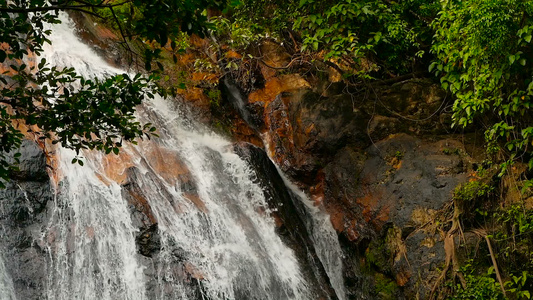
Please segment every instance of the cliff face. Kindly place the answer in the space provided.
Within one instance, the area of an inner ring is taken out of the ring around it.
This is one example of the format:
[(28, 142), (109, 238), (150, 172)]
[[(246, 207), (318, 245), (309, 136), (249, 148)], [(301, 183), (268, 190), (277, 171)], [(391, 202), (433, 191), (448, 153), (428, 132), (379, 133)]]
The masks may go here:
[[(447, 131), (450, 124), (447, 108), (450, 104), (444, 92), (430, 79), (408, 79), (403, 81), (379, 82), (366, 86), (352, 87), (335, 80), (335, 70), (326, 68), (326, 76), (315, 76), (300, 72), (285, 74), (265, 66), (281, 66), (288, 64), (287, 55), (281, 48), (267, 44), (260, 50), (270, 60), (259, 69), (264, 85), (245, 93), (246, 87), (241, 88), (240, 94), (244, 94), (246, 112), (263, 138), (268, 154), (287, 175), (311, 196), (317, 206), (321, 206), (330, 214), (332, 223), (345, 247), (346, 285), (354, 291), (366, 286), (370, 295), (380, 298), (427, 298), (441, 267), (445, 264), (444, 237), (437, 224), (441, 217), (449, 212), (455, 187), (466, 180), (473, 161), (463, 142)], [(355, 270), (361, 268), (366, 279), (363, 285)], [(228, 94), (225, 101), (234, 102), (235, 95)], [(235, 85), (240, 85), (237, 77)]]
[[(365, 86), (348, 86), (342, 83), (336, 69), (318, 63), (309, 69), (284, 70), (290, 58), (283, 48), (269, 41), (261, 46), (262, 62), (252, 65), (246, 77), (238, 72), (202, 74), (198, 72), (187, 74), (191, 81), (189, 88), (181, 91), (183, 99), (198, 117), (237, 141), (255, 144), (259, 148), (239, 143), (235, 150), (245, 157), (253, 157), (256, 168), (273, 173), (279, 186), (280, 180), (267, 160), (261, 147), (289, 178), (310, 195), (315, 205), (327, 211), (344, 249), (345, 284), (351, 297), (357, 297), (362, 289), (372, 298), (397, 299), (426, 299), (446, 259), (443, 233), (436, 224), (449, 210), (454, 188), (466, 180), (471, 169), (470, 147), (449, 132), (448, 98), (431, 79), (413, 78), (402, 81), (379, 82)], [(15, 288), (25, 292), (19, 299), (42, 299), (42, 285), (46, 280), (44, 251), (34, 242), (46, 215), (46, 206), (51, 204), (52, 195), (43, 154), (35, 144), (29, 141), (24, 143), (21, 170), (0, 194), (1, 203), (10, 203), (2, 210), (2, 225), (7, 229), (5, 259), (7, 267), (18, 270), (13, 277)], [(130, 204), (132, 218), (140, 231), (136, 240), (139, 253), (144, 257), (157, 257), (161, 247), (156, 223), (140, 188), (134, 184), (138, 171), (131, 167), (119, 181)], [(278, 186), (264, 187), (275, 201), (269, 204), (279, 212), (274, 217), (281, 237), (303, 260), (316, 261), (316, 254), (306, 255), (312, 246), (300, 219), (290, 217), (299, 209), (291, 202), (289, 193)], [(118, 41), (111, 32), (86, 25), (83, 36), (109, 55), (109, 61), (120, 65), (120, 50), (112, 45)], [(177, 177), (182, 184), (181, 188), (200, 210), (205, 209), (189, 177), (189, 171), (178, 161), (165, 167), (172, 182)], [(176, 265), (180, 278), (190, 282), (201, 282), (202, 278), (185, 260), (176, 248)], [(327, 286), (324, 270), (309, 270), (321, 285)], [(184, 66), (191, 65), (197, 52), (191, 51), (179, 62)], [(108, 166), (111, 170), (119, 168), (123, 171), (129, 166), (120, 159)], [(242, 61), (243, 57), (227, 52), (223, 60)], [(221, 96), (214, 104), (207, 91), (217, 90)], [(160, 293), (159, 287), (148, 279), (149, 292)], [(168, 154), (158, 153), (162, 164), (168, 164)], [(148, 277), (158, 269), (157, 265), (146, 268)], [(195, 47), (205, 47), (200, 40)]]
[(46, 168), (46, 159), (40, 147), (32, 141), (25, 140), (19, 150), (21, 154), (19, 167), (19, 171), (14, 173), (11, 180), (6, 183), (6, 188), (0, 191), (0, 225), (2, 229), (1, 238), (2, 244), (0, 249), (5, 266), (11, 276), (13, 288), (17, 293), (18, 299), (45, 299), (44, 289), (47, 279), (47, 255), (41, 240), (40, 233), (47, 222), (47, 213), (53, 206), (53, 194)]

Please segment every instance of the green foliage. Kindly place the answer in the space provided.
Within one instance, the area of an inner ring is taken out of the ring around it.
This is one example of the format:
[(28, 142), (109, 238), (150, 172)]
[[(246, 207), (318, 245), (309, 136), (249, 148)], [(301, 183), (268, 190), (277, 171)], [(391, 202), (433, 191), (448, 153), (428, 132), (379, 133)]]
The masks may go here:
[(507, 232), (511, 232), (517, 234), (523, 235), (528, 234), (533, 234), (533, 212), (526, 209), (521, 205), (515, 204), (503, 210), (496, 214), (496, 219), (505, 227)]
[[(52, 2), (37, 0), (26, 1), (18, 0), (10, 1), (0, 0), (0, 42), (4, 43), (0, 50), (0, 63), (11, 68), (0, 76), (0, 179), (8, 180), (20, 155), (15, 153), (15, 161), (8, 161), (6, 154), (20, 147), (23, 135), (17, 126), (19, 121), (27, 125), (35, 125), (33, 133), (40, 139), (49, 139), (79, 153), (82, 149), (94, 149), (117, 154), (124, 142), (134, 142), (135, 138), (154, 136), (156, 129), (150, 124), (141, 124), (134, 119), (135, 108), (144, 98), (153, 98), (155, 93), (166, 97), (170, 91), (161, 88), (157, 83), (159, 79), (156, 75), (147, 76), (122, 74), (102, 79), (81, 78), (73, 69), (50, 66), (43, 58), (37, 66), (28, 66), (21, 62), (30, 52), (39, 55), (43, 50), (43, 45), (51, 42), (46, 38), (52, 31), (44, 29), (46, 23), (59, 23), (58, 11), (75, 11), (98, 16), (116, 24), (125, 41), (136, 37), (165, 46), (169, 40), (173, 51), (182, 44), (175, 42), (183, 39), (183, 32), (203, 34), (209, 26), (204, 8), (217, 3), (203, 0), (171, 1), (147, 1), (143, 0), (117, 1), (86, 0), (82, 1), (63, 0)], [(148, 71), (153, 60), (162, 52), (160, 48), (146, 47), (144, 55)], [(83, 161), (77, 157), (72, 161), (83, 166)]]
[(221, 95), (221, 91), (218, 89), (207, 89), (209, 90), (205, 90), (207, 96), (209, 100), (210, 105), (215, 108), (219, 108), (220, 107)]
[(235, 1), (230, 1), (226, 10), (227, 14), (237, 27), (247, 27), (254, 34), (259, 34), (279, 38), (281, 33), (292, 27), (293, 21), (299, 13), (297, 1), (291, 0), (240, 0)]
[(448, 155), (459, 155), (460, 153), (460, 149), (456, 148), (445, 148), (442, 150), (443, 154)]
[(482, 181), (478, 180), (474, 180), (460, 185), (455, 189), (454, 194), (454, 201), (462, 203), (474, 202), (476, 200), (480, 198), (487, 197), (494, 189), (494, 187)]
[(400, 160), (404, 157), (404, 153), (401, 151), (396, 151), (394, 157), (398, 160)]
[(502, 292), (499, 284), (494, 277), (493, 271), (491, 268), (486, 274), (477, 274), (474, 266), (471, 260), (461, 267), (460, 271), (464, 276), (466, 283), (466, 289), (460, 283), (454, 284), (456, 285), (451, 284), (454, 291), (448, 299), (453, 300), (490, 300), (488, 299), (495, 300), (505, 299)]
[(423, 44), (428, 44), (431, 38), (425, 18), (430, 18), (437, 12), (439, 7), (437, 1), (403, 1), (393, 2), (377, 0), (354, 1), (350, 0), (337, 1), (333, 6), (329, 1), (301, 0), (298, 8), (306, 13), (297, 18), (294, 24), (294, 29), (301, 31), (303, 42), (302, 50), (326, 50), (325, 59), (333, 59), (342, 58), (352, 60), (356, 65), (363, 58), (372, 58), (376, 64), (367, 71), (376, 71), (381, 68), (385, 71), (405, 73), (411, 70), (416, 59), (424, 53)]
[[(334, 2), (323, 0), (256, 1), (244, 0), (233, 4), (229, 10), (232, 18), (239, 28), (246, 27), (251, 31), (244, 35), (249, 37), (249, 33), (262, 34), (279, 38), (304, 52), (322, 52), (325, 60), (337, 61), (342, 59), (343, 63), (347, 63), (363, 72), (357, 75), (364, 78), (371, 72), (382, 74), (394, 72), (401, 73), (410, 72), (427, 50), (433, 32), (427, 24), (436, 14), (440, 7), (438, 1), (411, 0), (394, 2), (381, 0), (343, 0)], [(298, 45), (293, 44), (298, 40)]]
[(246, 49), (250, 45), (256, 43), (260, 40), (265, 37), (260, 31), (256, 29), (249, 19), (241, 19), (231, 20), (225, 17), (219, 16), (211, 20), (215, 26), (216, 34), (220, 37), (224, 39), (224, 42), (234, 49), (238, 50), (242, 50)]
[[(153, 1), (149, 0), (117, 0), (107, 1), (105, 5), (99, 5), (100, 0), (86, 1), (91, 3), (90, 9), (98, 15), (110, 26), (120, 31), (125, 41), (139, 38), (151, 45), (156, 43), (159, 47), (145, 47), (143, 55), (145, 63), (144, 68), (151, 70), (151, 62), (160, 58), (161, 48), (169, 44), (173, 52), (175, 61), (177, 61), (176, 54), (183, 53), (188, 45), (186, 41), (189, 34), (195, 33), (202, 37), (206, 35), (208, 29), (214, 29), (213, 25), (207, 20), (207, 8), (219, 8), (219, 2), (208, 0)], [(158, 68), (162, 69), (162, 65), (158, 64)]]
[(493, 0), (487, 1), (472, 0), (468, 1), (447, 1), (438, 17), (432, 24), (435, 31), (435, 36), (432, 51), (438, 59), (428, 68), (441, 78), (442, 86), (452, 92), (456, 98), (453, 108), (453, 124), (464, 127), (477, 121), (483, 121), (486, 125), (486, 140), (498, 145), (508, 153), (507, 158), (512, 160), (529, 152), (528, 145), (533, 141), (533, 126), (529, 111), (532, 106), (533, 86), (532, 82), (533, 66), (528, 60), (533, 53), (530, 44), (532, 38), (533, 24), (529, 17), (533, 11), (533, 3), (528, 1), (508, 0)]
[[(499, 252), (502, 258), (509, 267), (512, 272), (524, 271), (533, 272), (533, 211), (526, 209), (523, 205), (515, 204), (494, 213), (494, 218), (500, 225), (499, 229), (494, 234), (495, 239), (499, 248)], [(533, 289), (533, 282), (529, 281), (528, 283)]]
[(527, 285), (532, 277), (527, 271), (523, 271), (520, 275), (516, 276), (515, 275), (511, 276), (511, 280), (507, 281), (504, 285), (508, 291), (514, 294), (517, 299), (531, 299), (531, 292), (527, 289)]
[(384, 276), (383, 274), (377, 273), (375, 277), (376, 279), (375, 291), (379, 296), (380, 299), (386, 300), (390, 300), (397, 299), (397, 295), (399, 288), (396, 282), (391, 279)]

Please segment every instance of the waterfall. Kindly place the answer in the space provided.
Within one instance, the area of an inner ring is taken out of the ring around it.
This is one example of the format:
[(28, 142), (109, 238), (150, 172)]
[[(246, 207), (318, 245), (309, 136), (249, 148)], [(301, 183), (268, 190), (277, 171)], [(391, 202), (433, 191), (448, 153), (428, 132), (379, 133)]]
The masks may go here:
[[(276, 233), (276, 225), (262, 187), (253, 180), (257, 175), (244, 159), (235, 153), (233, 144), (196, 122), (185, 106), (176, 100), (157, 98), (139, 107), (137, 116), (140, 121), (153, 123), (158, 129), (160, 138), (140, 141), (138, 145), (124, 145), (119, 155), (83, 152), (85, 166), (70, 163), (76, 154), (64, 148), (56, 149), (59, 178), (54, 204), (49, 207), (49, 219), (41, 234), (41, 243), (48, 257), (46, 299), (55, 300), (79, 299), (102, 300), (184, 299), (239, 300), (322, 299), (327, 298), (302, 271), (301, 261)], [(54, 25), (49, 44), (42, 55), (52, 65), (73, 67), (84, 77), (100, 77), (123, 72), (108, 65), (74, 35), (72, 22), (64, 16), (62, 24)], [(342, 283), (339, 243), (327, 217), (309, 206), (311, 219), (307, 221), (317, 251), (339, 299), (345, 299)], [(0, 300), (15, 299), (10, 281), (0, 277)], [(0, 276), (7, 274), (0, 259)]]
[(14, 290), (13, 283), (7, 271), (2, 257), (0, 257), (0, 300), (16, 300), (15, 292)]
[(303, 204), (304, 209), (304, 213), (310, 215), (305, 219), (306, 229), (310, 232), (318, 256), (323, 265), (333, 287), (339, 300), (346, 300), (346, 293), (344, 285), (344, 280), (342, 272), (343, 268), (342, 260), (343, 254), (336, 232), (331, 224), (329, 216), (318, 207), (313, 205), (311, 199), (288, 179), (278, 168), (287, 187), (292, 191), (295, 198)]

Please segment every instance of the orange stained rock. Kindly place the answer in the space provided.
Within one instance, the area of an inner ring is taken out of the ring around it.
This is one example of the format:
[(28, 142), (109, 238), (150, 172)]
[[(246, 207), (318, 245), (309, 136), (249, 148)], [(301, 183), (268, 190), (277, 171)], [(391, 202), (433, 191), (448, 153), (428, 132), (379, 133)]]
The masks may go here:
[(381, 231), (382, 228), (385, 223), (389, 220), (390, 216), (390, 205), (386, 205), (384, 206), (379, 208), (379, 209), (378, 213), (374, 215), (371, 222), (375, 227), (377, 231)]
[(192, 45), (197, 48), (208, 47), (209, 45), (209, 41), (206, 39), (204, 39), (195, 34), (192, 34), (189, 41), (190, 41), (191, 45)]
[(147, 161), (157, 174), (163, 178), (166, 182), (170, 184), (174, 184), (178, 178), (181, 178), (190, 176), (190, 171), (179, 156), (177, 152), (169, 149), (164, 148), (159, 146), (154, 143), (150, 143), (150, 144), (145, 150), (144, 156)]
[(120, 40), (120, 39), (117, 34), (116, 34), (112, 31), (104, 26), (97, 25), (96, 27), (95, 25), (96, 34), (99, 38), (104, 39)]
[(241, 118), (236, 119), (232, 120), (231, 129), (232, 135), (236, 137), (240, 141), (250, 143), (261, 148), (263, 147), (263, 141), (257, 136), (255, 131)]
[(342, 207), (328, 210), (330, 216), (330, 220), (334, 229), (338, 233), (344, 232), (347, 238), (351, 241), (355, 241), (360, 238), (360, 234), (357, 228), (357, 220), (350, 220), (347, 214), (342, 211)]
[(330, 218), (330, 222), (331, 222), (334, 229), (339, 233), (343, 232), (345, 228), (345, 214), (342, 210), (338, 209), (333, 211), (329, 211)]
[(290, 56), (283, 47), (278, 44), (271, 41), (266, 41), (261, 44), (260, 51), (264, 63), (260, 64), (260, 68), (264, 78), (267, 80), (276, 75), (276, 68), (283, 68), (287, 67), (290, 61)]
[(217, 83), (218, 81), (218, 75), (214, 73), (204, 72), (193, 72), (192, 75), (192, 81), (199, 82), (205, 81), (208, 82), (213, 83)]
[[(308, 135), (313, 131), (316, 129), (314, 123), (312, 123), (312, 124), (308, 126), (305, 130), (306, 135)], [(298, 123), (302, 124), (301, 123), (301, 119), (299, 118), (298, 118)]]
[(401, 168), (403, 161), (404, 160), (398, 160), (397, 162), (393, 164), (393, 168), (397, 170), (399, 170)]
[(277, 77), (275, 77), (268, 80), (265, 84), (265, 88), (252, 92), (249, 96), (249, 103), (260, 102), (264, 102), (266, 107), (269, 103), (274, 100), (276, 96), (283, 92), (295, 89), (306, 88), (311, 88), (310, 84), (298, 74), (290, 74)]
[[(131, 156), (124, 151), (120, 151), (118, 155), (113, 154), (103, 155), (101, 163), (102, 167), (99, 171), (108, 179), (113, 181), (119, 184), (125, 183), (127, 179), (127, 174), (126, 170), (134, 165), (131, 159)], [(97, 175), (101, 181), (108, 185), (111, 183), (98, 173)]]
[(227, 58), (240, 59), (242, 58), (242, 55), (233, 50), (230, 50), (226, 52), (225, 55)]
[(209, 212), (208, 211), (206, 207), (204, 202), (201, 199), (196, 193), (183, 193), (183, 196), (190, 201), (201, 211), (205, 213)]
[(357, 223), (356, 222), (355, 220), (352, 220), (348, 225), (346, 229), (345, 228), (346, 235), (349, 241), (355, 241), (359, 239), (360, 235), (360, 234), (356, 228)]
[(129, 204), (133, 205), (137, 210), (143, 213), (144, 213), (149, 220), (151, 225), (152, 224), (156, 224), (158, 222), (153, 214), (151, 207), (146, 198), (139, 190), (135, 189), (134, 189), (127, 190), (131, 196), (128, 199)]
[[(58, 146), (51, 143), (51, 139), (42, 139), (40, 135), (34, 133), (42, 131), (35, 125), (28, 126), (23, 120), (16, 120), (12, 120), (12, 121), (13, 126), (23, 134), (25, 139), (34, 141), (42, 150), (44, 154), (48, 168), (47, 170), (53, 185), (57, 188), (57, 184), (61, 178), (58, 167), (58, 159), (56, 153)], [(7, 106), (6, 111), (11, 114), (12, 114), (11, 106)]]
[(194, 63), (197, 57), (194, 54), (190, 53), (185, 53), (178, 56), (178, 62), (183, 66), (185, 66)]
[(191, 263), (189, 262), (185, 262), (184, 264), (184, 268), (185, 272), (191, 276), (193, 278), (199, 280), (204, 280), (205, 278), (205, 274), (199, 270), (198, 269), (198, 268)]
[(411, 275), (408, 271), (404, 270), (396, 274), (396, 282), (398, 285), (399, 286), (405, 286), (408, 282), (411, 276)]
[(317, 206), (321, 205), (325, 197), (324, 185), (325, 183), (325, 176), (322, 170), (320, 170), (317, 175), (315, 181), (317, 184), (309, 188), (309, 191), (311, 195), (312, 200), (314, 201), (314, 205)]
[(209, 101), (208, 97), (204, 94), (204, 90), (200, 88), (194, 87), (189, 87), (186, 89), (179, 89), (178, 92), (181, 95), (188, 101), (193, 102), (195, 105), (200, 106), (209, 106)]
[[(176, 183), (176, 181), (189, 181), (193, 179), (188, 168), (179, 156), (177, 152), (172, 150), (161, 147), (151, 142), (146, 149), (144, 156), (155, 173), (164, 179), (167, 183), (172, 185)], [(207, 210), (205, 204), (201, 199), (198, 194), (189, 192), (190, 193), (183, 193), (183, 197), (190, 201), (200, 210), (206, 214)], [(184, 209), (181, 207), (177, 207), (177, 212)]]
[(376, 228), (380, 229), (383, 225), (389, 218), (390, 210), (390, 205), (383, 205), (380, 200), (383, 199), (383, 192), (379, 191), (371, 192), (367, 191), (363, 197), (356, 199), (356, 202), (363, 207), (362, 213), (364, 218), (366, 222), (373, 224)]

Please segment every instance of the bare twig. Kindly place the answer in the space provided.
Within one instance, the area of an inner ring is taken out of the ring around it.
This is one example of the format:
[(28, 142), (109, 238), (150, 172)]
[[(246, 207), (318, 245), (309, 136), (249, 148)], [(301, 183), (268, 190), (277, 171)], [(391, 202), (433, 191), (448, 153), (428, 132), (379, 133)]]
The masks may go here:
[(506, 293), (502, 279), (497, 265), (496, 259), (494, 255), (490, 240), (487, 234), (485, 234), (484, 237), (487, 243), (487, 244), (490, 254), (494, 268), (496, 275), (497, 278), (500, 284), (504, 296), (506, 299)]

